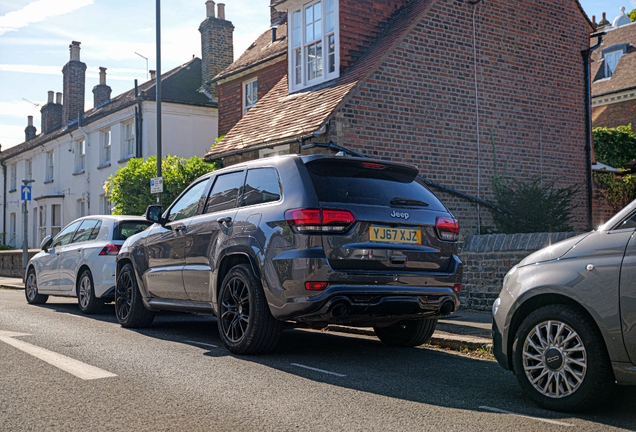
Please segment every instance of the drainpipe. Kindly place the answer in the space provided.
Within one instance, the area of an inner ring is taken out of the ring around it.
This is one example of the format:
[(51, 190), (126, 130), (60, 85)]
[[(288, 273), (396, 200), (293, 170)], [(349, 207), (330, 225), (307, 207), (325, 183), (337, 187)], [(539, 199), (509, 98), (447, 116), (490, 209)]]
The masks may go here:
[(3, 196), (3, 219), (2, 230), (3, 236), (2, 243), (6, 245), (6, 219), (7, 197), (7, 189), (6, 185), (7, 181), (7, 168), (4, 160), (0, 162), (0, 166), (2, 166), (3, 172), (3, 189), (4, 187)]
[(82, 126), (83, 114), (80, 110), (78, 113), (78, 130), (83, 134), (85, 143), (85, 152), (84, 159), (85, 167), (84, 167), (86, 175), (87, 191), (86, 207), (87, 215), (91, 215), (90, 208), (90, 173), (87, 168), (88, 160), (88, 156), (87, 156), (89, 144), (89, 137)]
[(136, 78), (134, 82), (135, 84), (134, 91), (137, 102), (137, 107), (135, 107), (135, 143), (136, 147), (135, 152), (137, 158), (143, 157), (142, 150), (142, 124), (143, 120), (142, 115), (142, 100), (139, 96), (138, 83)]
[(606, 33), (602, 32), (593, 34), (589, 38), (597, 37), (598, 41), (596, 45), (581, 51), (584, 69), (585, 93), (585, 116), (586, 138), (585, 149), (586, 171), (587, 212), (588, 225), (586, 230), (591, 231), (593, 228), (593, 207), (592, 150), (591, 91), (591, 81), (590, 60), (592, 51), (600, 47), (602, 43), (602, 38)]

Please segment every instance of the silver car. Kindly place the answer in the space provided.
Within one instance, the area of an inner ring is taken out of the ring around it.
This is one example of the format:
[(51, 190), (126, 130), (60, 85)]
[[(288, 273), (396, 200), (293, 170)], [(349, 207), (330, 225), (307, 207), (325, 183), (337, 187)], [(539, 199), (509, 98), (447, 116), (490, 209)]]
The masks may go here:
[(636, 385), (636, 239), (634, 235), (636, 227), (636, 200), (596, 230), (568, 239), (533, 253), (511, 269), (504, 279), (502, 291), (493, 306), (493, 336), (495, 357), (504, 368), (514, 372), (523, 390), (540, 406), (553, 410), (570, 412), (585, 410), (602, 402), (615, 384)]
[(151, 224), (143, 218), (135, 216), (100, 216), (83, 217), (72, 222), (53, 238), (46, 236), (41, 245), (42, 251), (35, 255), (27, 265), (25, 279), (25, 294), (27, 302), (31, 304), (45, 303), (50, 295), (57, 296), (77, 297), (80, 311), (87, 314), (100, 312), (105, 302), (112, 301), (115, 283), (115, 261), (121, 246), (127, 238), (146, 229)]

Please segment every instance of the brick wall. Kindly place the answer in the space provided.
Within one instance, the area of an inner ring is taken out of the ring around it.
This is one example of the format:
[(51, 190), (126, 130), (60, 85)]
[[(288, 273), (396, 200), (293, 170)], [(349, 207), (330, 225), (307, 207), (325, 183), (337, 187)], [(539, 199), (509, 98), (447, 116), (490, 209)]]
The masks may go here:
[(85, 96), (85, 78), (86, 64), (80, 61), (69, 61), (63, 68), (63, 88), (64, 100), (62, 118), (62, 125), (66, 126), (69, 122), (77, 119), (80, 112), (84, 114)]
[[(7, 277), (18, 277), (22, 278), (24, 275), (24, 270), (22, 266), (22, 250), (9, 250), (5, 251), (0, 251), (0, 276)], [(41, 250), (28, 250), (28, 258), (30, 259)]]
[(283, 56), (279, 62), (257, 71), (228, 82), (219, 85), (219, 136), (225, 135), (242, 117), (243, 101), (243, 93), (242, 84), (254, 78), (258, 78), (258, 100), (262, 99), (287, 73), (287, 56)]
[[(575, 3), (570, 1), (525, 1), (512, 3), (502, 0), (483, 2), (477, 6), (477, 55), (480, 127), (477, 135), (476, 103), (473, 46), (473, 6), (461, 1), (441, 0), (436, 2), (418, 25), (335, 115), (330, 128), (328, 139), (363, 153), (383, 158), (416, 164), (424, 176), (468, 194), (492, 199), (490, 183), (494, 170), (494, 156), (491, 134), (495, 144), (499, 170), (523, 179), (540, 174), (549, 179), (559, 179), (561, 186), (580, 185), (580, 193), (575, 197), (574, 230), (586, 228), (584, 74), (580, 52), (588, 46), (588, 24)], [(481, 219), (482, 227), (488, 223), (489, 212), (458, 198), (444, 195), (443, 200), (458, 218), (463, 228), (475, 232)]]
[(62, 127), (62, 122), (63, 108), (62, 104), (52, 103), (48, 103), (41, 108), (41, 133), (45, 134), (58, 129)]
[(369, 47), (383, 28), (382, 23), (387, 21), (397, 10), (405, 5), (408, 1), (404, 0), (374, 1), (373, 0), (340, 0), (339, 8), (340, 32), (340, 58), (341, 68), (345, 68), (353, 63), (357, 60), (364, 49)]
[(592, 110), (592, 119), (594, 127), (602, 126), (607, 127), (615, 127), (629, 124), (632, 123), (632, 130), (636, 131), (636, 100), (628, 100), (598, 107), (594, 107)]
[(482, 310), (490, 310), (502, 287), (503, 279), (509, 270), (527, 256), (533, 252), (554, 243), (576, 235), (576, 233), (536, 233), (532, 234), (503, 234), (478, 236), (469, 234), (461, 248), (460, 259), (464, 264), (463, 283), (460, 300), (463, 307)]

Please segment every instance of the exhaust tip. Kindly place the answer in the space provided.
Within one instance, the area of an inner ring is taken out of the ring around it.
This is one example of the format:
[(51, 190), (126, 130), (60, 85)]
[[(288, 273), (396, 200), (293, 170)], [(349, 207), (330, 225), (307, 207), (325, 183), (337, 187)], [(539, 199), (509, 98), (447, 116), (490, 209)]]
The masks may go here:
[(344, 302), (339, 302), (332, 306), (331, 311), (331, 315), (335, 318), (340, 318), (344, 316), (348, 313), (349, 309), (349, 306)]
[(442, 305), (440, 309), (440, 313), (442, 316), (447, 315), (453, 312), (454, 310), (454, 303), (451, 301), (447, 301), (442, 304)]

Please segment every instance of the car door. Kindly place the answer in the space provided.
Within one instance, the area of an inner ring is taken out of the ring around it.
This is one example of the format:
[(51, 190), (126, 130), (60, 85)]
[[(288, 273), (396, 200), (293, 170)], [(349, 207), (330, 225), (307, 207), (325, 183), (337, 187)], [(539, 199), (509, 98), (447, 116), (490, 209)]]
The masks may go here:
[(234, 220), (236, 213), (237, 200), (244, 182), (245, 170), (240, 170), (216, 176), (210, 179), (213, 184), (208, 195), (201, 215), (194, 217), (186, 229), (186, 261), (183, 273), (184, 286), (189, 299), (193, 301), (212, 301), (210, 293), (211, 272), (215, 265), (214, 260), (215, 252), (232, 234), (234, 227)]
[(63, 229), (54, 239), (48, 252), (47, 259), (45, 259), (38, 275), (38, 284), (45, 290), (61, 290), (60, 275), (60, 262), (66, 254), (65, 247), (71, 240), (75, 232), (82, 222), (81, 220), (72, 223)]
[(60, 254), (59, 267), (59, 277), (60, 291), (70, 292), (75, 291), (77, 272), (86, 252), (84, 251), (85, 243), (89, 238), (92, 232), (101, 222), (99, 219), (84, 219), (74, 234), (69, 243), (64, 246)]
[[(636, 365), (636, 234), (632, 233), (632, 235), (627, 246), (621, 268), (620, 277), (620, 300), (621, 322), (623, 333), (624, 343), (632, 363)], [(622, 228), (636, 228), (636, 213), (623, 222)]]
[(207, 178), (194, 184), (184, 191), (164, 215), (166, 221), (165, 225), (156, 224), (151, 228), (145, 244), (148, 262), (148, 268), (143, 277), (150, 296), (167, 299), (184, 300), (187, 296), (184, 288), (182, 272), (185, 264), (186, 227), (190, 222), (192, 217), (196, 215), (203, 201), (202, 197), (207, 185)]

